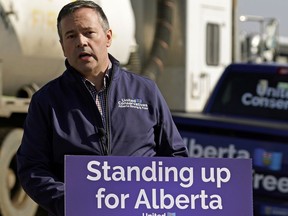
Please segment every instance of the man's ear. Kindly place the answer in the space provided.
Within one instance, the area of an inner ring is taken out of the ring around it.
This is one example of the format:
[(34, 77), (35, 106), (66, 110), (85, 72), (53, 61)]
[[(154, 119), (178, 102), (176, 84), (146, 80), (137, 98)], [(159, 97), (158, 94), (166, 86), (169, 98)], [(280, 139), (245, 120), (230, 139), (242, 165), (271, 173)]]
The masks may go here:
[(108, 31), (107, 29), (106, 35), (107, 41), (106, 46), (109, 47), (111, 46), (112, 42), (112, 31), (110, 28)]

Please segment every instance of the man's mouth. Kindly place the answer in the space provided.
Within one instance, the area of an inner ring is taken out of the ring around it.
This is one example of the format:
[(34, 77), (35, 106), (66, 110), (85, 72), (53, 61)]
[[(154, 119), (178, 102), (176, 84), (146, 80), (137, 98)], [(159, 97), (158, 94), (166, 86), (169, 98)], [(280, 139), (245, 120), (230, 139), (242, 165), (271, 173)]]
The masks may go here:
[(91, 56), (92, 57), (93, 56), (89, 53), (83, 52), (82, 51), (79, 55), (79, 58), (83, 60), (89, 60)]

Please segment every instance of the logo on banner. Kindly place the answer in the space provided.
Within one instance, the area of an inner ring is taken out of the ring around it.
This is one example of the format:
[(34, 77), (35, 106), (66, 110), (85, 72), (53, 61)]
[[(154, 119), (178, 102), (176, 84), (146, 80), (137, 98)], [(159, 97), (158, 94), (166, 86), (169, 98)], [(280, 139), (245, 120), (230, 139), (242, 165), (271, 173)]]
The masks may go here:
[(160, 214), (154, 213), (143, 213), (142, 216), (176, 216), (176, 213), (167, 212), (167, 213)]
[(270, 152), (260, 148), (254, 150), (254, 165), (257, 166), (269, 169), (270, 170), (278, 171), (281, 170), (282, 158), (282, 154), (283, 153), (270, 151)]

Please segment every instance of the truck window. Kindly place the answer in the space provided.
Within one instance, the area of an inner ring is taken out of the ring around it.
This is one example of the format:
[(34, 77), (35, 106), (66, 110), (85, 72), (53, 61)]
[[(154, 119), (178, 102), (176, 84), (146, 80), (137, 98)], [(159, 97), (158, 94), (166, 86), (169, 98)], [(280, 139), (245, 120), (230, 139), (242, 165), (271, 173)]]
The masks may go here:
[(212, 107), (211, 112), (220, 114), (235, 115), (254, 118), (281, 120), (286, 121), (288, 120), (287, 110), (288, 110), (288, 74), (270, 73), (254, 73), (251, 71), (244, 72), (237, 72), (229, 73), (219, 90), (215, 99), (214, 105)]
[(215, 66), (219, 65), (220, 45), (220, 28), (218, 24), (210, 23), (208, 23), (206, 27), (206, 64), (208, 65)]

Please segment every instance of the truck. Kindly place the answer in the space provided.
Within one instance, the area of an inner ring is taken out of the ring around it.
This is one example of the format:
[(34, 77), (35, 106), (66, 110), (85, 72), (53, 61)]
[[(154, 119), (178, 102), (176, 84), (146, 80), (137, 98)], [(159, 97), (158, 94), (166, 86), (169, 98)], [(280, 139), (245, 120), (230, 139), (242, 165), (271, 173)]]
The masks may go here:
[[(238, 19), (237, 8), (237, 0), (120, 0), (94, 0), (101, 5), (106, 13), (113, 31), (113, 42), (109, 52), (119, 60), (123, 67), (135, 72), (149, 77), (157, 82), (171, 110), (184, 113), (201, 112), (214, 87), (227, 66), (242, 56), (236, 53), (244, 47), (249, 51), (249, 47), (255, 35), (245, 37), (239, 46), (237, 26)], [(0, 216), (32, 216), (36, 214), (38, 207), (25, 193), (21, 187), (16, 175), (16, 168), (15, 154), (20, 144), (23, 132), (22, 126), (25, 119), (32, 95), (45, 83), (61, 74), (64, 70), (64, 59), (57, 34), (56, 23), (56, 17), (61, 7), (72, 0), (0, 0), (0, 172)], [(261, 49), (252, 48), (257, 52), (249, 53), (243, 57), (258, 55), (258, 50), (269, 54), (269, 50), (275, 51), (275, 46), (263, 46), (263, 41), (259, 40)], [(276, 39), (275, 35), (271, 33), (267, 39)], [(264, 59), (264, 55), (256, 60)]]
[(198, 113), (173, 112), (173, 116), (174, 120), (184, 140), (187, 145), (190, 157), (198, 158), (202, 157), (209, 158), (252, 158), (253, 168), (253, 193), (254, 215), (264, 216), (268, 215), (273, 216), (288, 215), (288, 205), (287, 201), (288, 193), (288, 175), (287, 171), (288, 161), (287, 153), (288, 149), (288, 119), (286, 115), (288, 107), (288, 65), (278, 64), (233, 63), (226, 68), (210, 96), (203, 111)]

